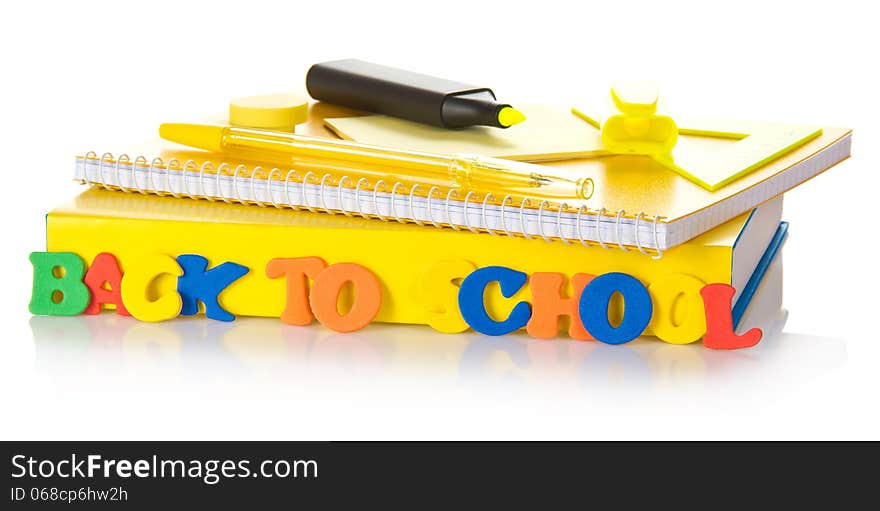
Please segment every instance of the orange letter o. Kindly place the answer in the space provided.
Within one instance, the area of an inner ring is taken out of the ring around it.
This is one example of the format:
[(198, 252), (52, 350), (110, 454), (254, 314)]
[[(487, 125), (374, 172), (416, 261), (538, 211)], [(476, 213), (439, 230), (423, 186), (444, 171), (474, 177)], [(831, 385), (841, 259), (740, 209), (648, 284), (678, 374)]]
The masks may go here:
[[(358, 330), (370, 323), (377, 314), (381, 305), (381, 289), (377, 278), (371, 271), (360, 265), (353, 263), (338, 263), (329, 266), (318, 274), (313, 281), (309, 296), (309, 301), (313, 314), (324, 326), (339, 332), (349, 332)], [(337, 306), (339, 294), (345, 284), (350, 281), (354, 286), (354, 299), (350, 311), (344, 315), (340, 314)]]

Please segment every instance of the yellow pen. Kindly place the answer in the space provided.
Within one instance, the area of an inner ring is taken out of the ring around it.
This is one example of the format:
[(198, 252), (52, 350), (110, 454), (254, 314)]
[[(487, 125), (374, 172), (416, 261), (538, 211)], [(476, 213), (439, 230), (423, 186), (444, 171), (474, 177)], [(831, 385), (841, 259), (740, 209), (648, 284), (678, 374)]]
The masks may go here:
[(445, 155), (388, 148), (334, 139), (329, 139), (265, 130), (227, 126), (174, 123), (165, 123), (160, 126), (159, 135), (166, 140), (205, 150), (230, 153), (249, 160), (278, 162), (304, 168), (315, 168), (358, 175), (385, 176), (405, 181), (444, 185), (453, 188), (486, 192), (524, 191), (535, 188), (538, 195), (587, 199), (593, 194), (593, 181), (589, 178), (572, 179), (545, 174), (547, 167), (526, 163), (465, 154)]

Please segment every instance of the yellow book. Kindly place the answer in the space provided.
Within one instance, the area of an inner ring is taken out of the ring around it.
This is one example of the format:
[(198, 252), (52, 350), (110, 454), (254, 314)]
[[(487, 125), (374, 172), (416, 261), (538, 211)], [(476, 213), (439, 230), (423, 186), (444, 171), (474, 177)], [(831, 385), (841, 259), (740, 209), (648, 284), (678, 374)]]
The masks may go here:
[[(384, 222), (340, 215), (315, 214), (279, 209), (122, 193), (93, 188), (77, 196), (74, 201), (47, 214), (47, 250), (51, 252), (74, 252), (89, 265), (99, 253), (108, 252), (116, 256), (123, 272), (156, 255), (175, 257), (195, 253), (208, 259), (211, 267), (230, 261), (247, 267), (249, 271), (222, 291), (218, 303), (232, 315), (280, 317), (288, 301), (285, 279), (267, 277), (267, 264), (276, 258), (320, 257), (329, 264), (348, 262), (360, 264), (377, 276), (381, 290), (381, 306), (374, 321), (394, 323), (429, 324), (443, 331), (460, 331), (466, 328), (455, 305), (460, 280), (478, 267), (505, 266), (531, 275), (537, 272), (556, 272), (566, 276), (564, 293), (572, 294), (571, 278), (577, 274), (599, 275), (611, 272), (624, 272), (640, 280), (652, 293), (656, 315), (663, 314), (673, 322), (700, 321), (691, 311), (700, 295), (679, 297), (691, 289), (675, 289), (676, 277), (703, 283), (729, 283), (739, 291), (734, 300), (740, 306), (741, 295), (767, 252), (780, 226), (782, 199), (776, 199), (665, 253), (658, 261), (632, 251), (627, 252), (556, 242), (552, 243), (507, 236), (478, 236), (449, 229), (432, 229), (391, 221)], [(485, 292), (486, 309), (493, 317), (504, 318), (519, 300), (533, 300), (528, 285), (508, 299), (491, 285)], [(166, 274), (148, 288), (148, 298), (176, 292), (177, 278)], [(339, 306), (345, 309), (348, 298), (342, 295)], [(653, 321), (648, 334), (657, 329)]]

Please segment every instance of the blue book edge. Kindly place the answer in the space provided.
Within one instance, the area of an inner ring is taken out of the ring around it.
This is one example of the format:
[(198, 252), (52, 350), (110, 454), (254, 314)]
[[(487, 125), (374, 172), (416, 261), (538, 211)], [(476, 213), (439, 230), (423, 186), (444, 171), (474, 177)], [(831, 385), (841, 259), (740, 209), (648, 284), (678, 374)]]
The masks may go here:
[(779, 225), (767, 248), (759, 261), (755, 270), (744, 287), (740, 296), (734, 305), (732, 311), (732, 317), (734, 329), (738, 328), (740, 322), (771, 264), (775, 259), (787, 236), (789, 226), (788, 222), (782, 221)]

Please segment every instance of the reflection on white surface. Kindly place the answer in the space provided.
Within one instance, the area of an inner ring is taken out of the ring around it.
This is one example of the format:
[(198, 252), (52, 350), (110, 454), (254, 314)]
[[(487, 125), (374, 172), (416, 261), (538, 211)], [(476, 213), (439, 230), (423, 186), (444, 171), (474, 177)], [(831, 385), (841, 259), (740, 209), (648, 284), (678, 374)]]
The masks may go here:
[(439, 386), (465, 386), (476, 391), (515, 393), (541, 389), (596, 394), (598, 389), (612, 397), (650, 392), (665, 387), (697, 383), (700, 388), (740, 380), (754, 384), (756, 379), (778, 377), (781, 371), (813, 375), (842, 364), (847, 359), (843, 341), (780, 332), (788, 314), (781, 310), (770, 324), (764, 325), (765, 338), (756, 348), (729, 352), (708, 350), (698, 343), (680, 346), (648, 338), (615, 347), (592, 341), (536, 340), (523, 335), (492, 337), (471, 333), (450, 335), (415, 326), (372, 325), (357, 333), (338, 334), (318, 326), (293, 328), (275, 319), (242, 318), (228, 324), (196, 319), (180, 319), (163, 323), (145, 323), (108, 313), (97, 316), (59, 317), (33, 317), (30, 322), (35, 344), (37, 370), (58, 383), (60, 392), (75, 391), (78, 384), (114, 387), (178, 385), (187, 381), (189, 387), (241, 385), (264, 387), (270, 395), (306, 385), (345, 386), (353, 390), (411, 383)]

